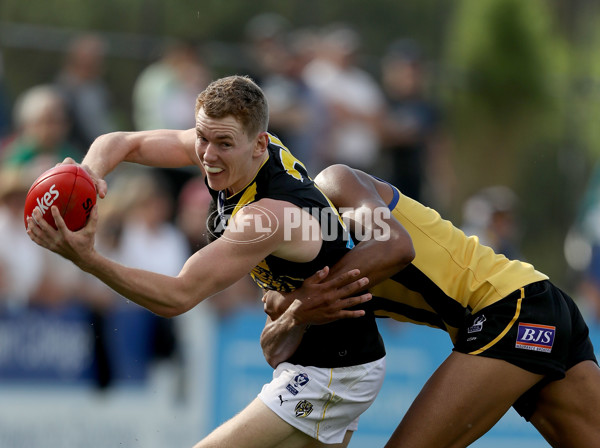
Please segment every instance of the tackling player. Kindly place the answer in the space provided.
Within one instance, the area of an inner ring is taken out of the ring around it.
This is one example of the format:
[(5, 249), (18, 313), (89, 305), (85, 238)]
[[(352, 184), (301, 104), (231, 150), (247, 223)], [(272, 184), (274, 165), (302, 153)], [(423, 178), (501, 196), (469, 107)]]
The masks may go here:
[[(339, 165), (327, 168), (314, 179), (337, 207), (357, 207), (374, 196), (382, 199), (411, 236), (416, 256), (406, 268), (370, 290), (374, 298), (369, 303), (377, 315), (439, 328), (448, 332), (454, 344), (454, 350), (428, 381), (409, 409), (389, 441), (387, 447), (420, 448), (466, 447), (488, 431), (512, 406), (541, 433), (553, 447), (587, 448), (598, 445), (600, 438), (600, 372), (586, 325), (574, 301), (529, 264), (509, 259), (478, 242), (477, 237), (468, 237), (435, 211), (403, 195), (394, 187), (357, 170)], [(308, 324), (333, 320), (337, 313), (328, 308), (343, 296), (336, 290), (315, 290), (311, 280), (285, 298), (269, 293), (263, 299), (267, 311), (275, 321), (267, 323), (260, 341), (270, 365), (276, 365), (292, 351), (302, 336), (302, 331)], [(368, 276), (371, 272), (363, 269), (362, 273)]]

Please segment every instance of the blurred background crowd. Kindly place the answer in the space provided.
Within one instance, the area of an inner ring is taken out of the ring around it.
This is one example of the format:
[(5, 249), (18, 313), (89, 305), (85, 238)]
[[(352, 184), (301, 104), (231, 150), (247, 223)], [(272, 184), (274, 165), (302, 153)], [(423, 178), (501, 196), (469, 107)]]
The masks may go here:
[[(600, 110), (600, 6), (591, 0), (490, 0), (352, 1), (336, 2), (294, 1), (163, 2), (159, 0), (95, 3), (64, 1), (31, 7), (24, 2), (5, 0), (0, 4), (0, 313), (6, 320), (32, 309), (54, 316), (78, 312), (93, 327), (94, 361), (90, 375), (97, 387), (106, 389), (120, 375), (115, 353), (119, 351), (113, 328), (134, 326), (149, 360), (168, 358), (177, 363), (181, 354), (177, 320), (161, 319), (126, 301), (59, 258), (36, 247), (23, 231), (23, 201), (30, 184), (41, 172), (68, 156), (80, 160), (95, 137), (110, 131), (194, 127), (194, 98), (212, 79), (231, 74), (249, 74), (263, 87), (270, 105), (270, 128), (307, 167), (312, 176), (331, 163), (345, 163), (389, 180), (408, 195), (439, 210), (442, 215), (502, 253), (529, 261), (575, 295), (590, 324), (600, 323), (600, 169), (596, 169), (600, 145), (596, 112)], [(100, 224), (97, 243), (103, 252), (128, 265), (175, 275), (189, 255), (206, 244), (205, 224), (209, 195), (197, 169), (163, 170), (122, 166), (109, 176), (109, 195), (99, 204)], [(260, 292), (246, 280), (208, 300), (219, 321), (241, 306), (260, 308)]]

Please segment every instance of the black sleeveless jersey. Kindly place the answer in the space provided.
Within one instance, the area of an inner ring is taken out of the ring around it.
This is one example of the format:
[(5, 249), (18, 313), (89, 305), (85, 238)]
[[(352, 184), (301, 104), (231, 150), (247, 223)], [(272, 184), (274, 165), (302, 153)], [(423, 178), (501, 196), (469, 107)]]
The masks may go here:
[[(253, 180), (241, 191), (229, 197), (222, 191), (209, 190), (218, 208), (213, 223), (208, 225), (218, 238), (222, 235), (229, 221), (240, 209), (261, 199), (267, 198), (289, 202), (299, 208), (290, 207), (290, 220), (282, 223), (269, 220), (268, 212), (264, 213), (265, 221), (261, 223), (267, 236), (270, 227), (276, 225), (289, 225), (300, 217), (299, 209), (305, 210), (318, 219), (321, 225), (322, 246), (317, 256), (309, 262), (294, 262), (270, 255), (253, 268), (251, 275), (253, 279), (261, 288), (289, 292), (300, 286), (303, 280), (325, 266), (332, 266), (346, 253), (354, 247), (353, 241), (337, 211), (308, 175), (305, 168), (276, 137), (270, 134), (267, 159), (260, 168)], [(385, 352), (372, 311), (362, 318), (341, 320), (330, 324), (313, 326), (308, 329), (300, 346), (288, 361), (297, 364), (321, 367), (339, 367), (367, 363), (383, 357)]]

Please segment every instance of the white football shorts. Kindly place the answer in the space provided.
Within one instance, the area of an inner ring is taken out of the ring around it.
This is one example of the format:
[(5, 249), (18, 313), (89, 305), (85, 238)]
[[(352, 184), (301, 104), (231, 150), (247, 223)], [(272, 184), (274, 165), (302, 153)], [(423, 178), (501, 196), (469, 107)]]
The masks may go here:
[(282, 419), (297, 429), (323, 443), (330, 444), (342, 442), (347, 430), (353, 431), (357, 429), (359, 416), (371, 406), (382, 386), (385, 373), (385, 357), (378, 360), (360, 365), (338, 368), (327, 368), (307, 367), (283, 362), (275, 369), (272, 381), (264, 386), (257, 397)]

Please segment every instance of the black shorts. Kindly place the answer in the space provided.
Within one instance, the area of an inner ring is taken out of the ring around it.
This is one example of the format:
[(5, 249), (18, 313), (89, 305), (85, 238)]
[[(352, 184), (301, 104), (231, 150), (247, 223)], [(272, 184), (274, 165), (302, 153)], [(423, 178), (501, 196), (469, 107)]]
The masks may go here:
[(582, 361), (591, 360), (597, 363), (589, 334), (589, 330), (580, 312), (572, 299), (549, 281), (545, 280), (528, 285), (514, 292), (502, 300), (484, 308), (477, 313), (468, 316), (466, 323), (459, 331), (454, 350), (463, 353), (501, 359), (533, 373), (544, 375), (544, 379), (518, 399), (513, 406), (528, 421), (534, 411), (538, 392), (549, 382), (564, 378), (566, 371)]

